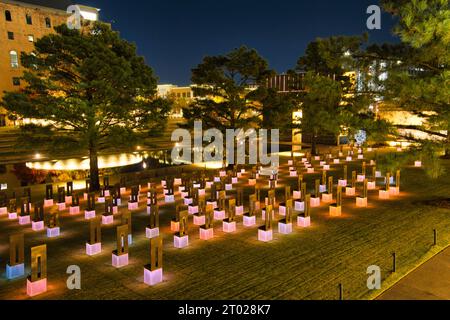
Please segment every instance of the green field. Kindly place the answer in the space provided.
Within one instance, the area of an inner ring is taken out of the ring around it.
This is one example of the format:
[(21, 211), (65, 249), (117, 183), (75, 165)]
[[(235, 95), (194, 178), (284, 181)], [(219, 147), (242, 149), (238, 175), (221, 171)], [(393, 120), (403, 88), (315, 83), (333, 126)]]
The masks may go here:
[[(406, 167), (402, 170), (402, 191), (400, 196), (384, 201), (378, 200), (378, 191), (369, 191), (369, 209), (356, 208), (354, 198), (344, 197), (343, 216), (335, 218), (328, 217), (328, 204), (312, 210), (312, 227), (304, 230), (295, 226), (292, 235), (280, 235), (274, 222), (274, 241), (267, 243), (257, 242), (257, 227), (246, 229), (238, 217), (238, 231), (234, 234), (224, 234), (221, 230), (221, 223), (215, 222), (215, 239), (206, 242), (199, 239), (198, 228), (189, 224), (190, 247), (181, 250), (173, 248), (173, 237), (169, 225), (175, 210), (173, 205), (161, 206), (161, 230), (164, 235), (164, 283), (154, 287), (147, 287), (143, 282), (143, 266), (149, 262), (149, 242), (145, 237), (145, 227), (148, 222), (148, 217), (145, 212), (145, 196), (141, 196), (140, 211), (133, 213), (133, 226), (134, 242), (130, 249), (130, 265), (118, 270), (111, 267), (111, 251), (115, 249), (115, 228), (120, 222), (120, 217), (116, 217), (115, 226), (103, 227), (103, 253), (95, 257), (85, 256), (85, 243), (88, 237), (88, 224), (81, 216), (71, 217), (66, 213), (60, 218), (62, 235), (59, 239), (48, 240), (44, 233), (33, 233), (30, 227), (19, 227), (16, 222), (10, 222), (4, 217), (0, 217), (0, 267), (2, 271), (0, 282), (0, 299), (27, 299), (25, 278), (7, 282), (4, 276), (5, 265), (9, 255), (8, 238), (9, 234), (21, 231), (25, 232), (27, 267), (29, 272), (29, 254), (31, 246), (48, 243), (48, 292), (35, 299), (339, 299), (338, 284), (344, 285), (344, 299), (365, 299), (374, 294), (366, 288), (366, 269), (372, 265), (380, 265), (385, 279), (392, 282), (392, 253), (397, 252), (397, 277), (413, 269), (430, 250), (436, 251), (450, 243), (450, 210), (430, 205), (429, 200), (450, 198), (450, 180), (447, 175), (436, 181), (429, 180), (422, 169)], [(71, 265), (79, 265), (82, 273), (82, 290), (69, 291), (66, 286), (66, 268)], [(283, 184), (296, 185), (296, 179), (282, 175), (276, 198), (281, 199), (284, 193)], [(313, 180), (320, 177), (320, 173), (315, 175), (305, 175), (309, 188), (313, 187)], [(433, 228), (438, 231), (438, 247), (433, 247)], [(338, 177), (341, 171), (331, 171), (333, 176)], [(443, 163), (450, 173), (450, 162)], [(246, 188), (246, 202), (251, 188)], [(264, 224), (259, 216), (258, 226)], [(266, 195), (268, 189), (263, 189), (262, 196)], [(354, 168), (349, 167), (349, 176)], [(287, 164), (287, 157), (281, 163)]]

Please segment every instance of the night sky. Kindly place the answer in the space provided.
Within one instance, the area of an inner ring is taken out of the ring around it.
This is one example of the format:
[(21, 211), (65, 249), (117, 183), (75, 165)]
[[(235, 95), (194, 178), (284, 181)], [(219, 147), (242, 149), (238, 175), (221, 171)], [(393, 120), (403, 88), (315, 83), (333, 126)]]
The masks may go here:
[(259, 0), (173, 0), (169, 1), (139, 0), (80, 0), (74, 2), (101, 8), (101, 20), (112, 23), (113, 29), (120, 31), (122, 37), (137, 44), (139, 54), (144, 55), (148, 64), (154, 69), (161, 83), (170, 83), (180, 85), (190, 85), (190, 70), (199, 63), (205, 55), (223, 54), (244, 44), (257, 50), (269, 63), (271, 68), (283, 72), (294, 66), (299, 56), (303, 54), (307, 44), (317, 37), (325, 37), (333, 35), (354, 35), (369, 31), (371, 42), (392, 42), (397, 40), (391, 33), (394, 21), (390, 15), (382, 14), (382, 29), (371, 31), (366, 28), (367, 7), (372, 4), (378, 4), (378, 0), (314, 0), (310, 1), (298, 0), (271, 1)]

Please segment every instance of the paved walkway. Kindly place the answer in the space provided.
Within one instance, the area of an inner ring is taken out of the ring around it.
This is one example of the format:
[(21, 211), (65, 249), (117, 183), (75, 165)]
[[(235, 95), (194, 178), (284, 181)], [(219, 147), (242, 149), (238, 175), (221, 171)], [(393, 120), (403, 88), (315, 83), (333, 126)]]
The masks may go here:
[(378, 298), (378, 300), (450, 300), (450, 248), (448, 248), (424, 264), (404, 278)]

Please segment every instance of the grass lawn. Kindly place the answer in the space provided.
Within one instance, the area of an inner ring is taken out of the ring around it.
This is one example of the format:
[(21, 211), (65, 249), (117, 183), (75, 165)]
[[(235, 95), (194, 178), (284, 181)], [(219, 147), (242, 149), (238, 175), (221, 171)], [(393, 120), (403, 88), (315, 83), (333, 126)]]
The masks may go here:
[[(406, 166), (402, 171), (402, 195), (384, 201), (378, 200), (378, 191), (369, 191), (369, 209), (356, 208), (354, 198), (344, 197), (342, 217), (332, 218), (328, 216), (328, 205), (322, 204), (320, 208), (312, 209), (312, 228), (302, 229), (295, 225), (293, 235), (280, 235), (274, 222), (274, 241), (267, 243), (257, 242), (257, 227), (245, 229), (238, 217), (238, 231), (234, 234), (226, 234), (221, 231), (221, 222), (215, 222), (215, 239), (206, 242), (199, 239), (198, 227), (193, 226), (191, 217), (189, 227), (190, 246), (183, 250), (173, 248), (173, 236), (170, 230), (170, 221), (174, 215), (175, 205), (161, 205), (161, 230), (164, 235), (164, 283), (154, 287), (147, 287), (143, 282), (143, 266), (149, 263), (149, 242), (145, 237), (145, 227), (149, 220), (145, 210), (145, 196), (141, 196), (140, 211), (133, 213), (133, 233), (134, 243), (130, 247), (130, 265), (116, 271), (111, 265), (111, 251), (115, 249), (115, 226), (120, 225), (120, 217), (116, 217), (114, 226), (104, 227), (102, 231), (103, 253), (95, 257), (85, 256), (85, 247), (89, 225), (82, 216), (71, 217), (65, 212), (61, 218), (62, 237), (48, 240), (43, 232), (33, 233), (30, 227), (19, 227), (16, 222), (10, 222), (4, 217), (0, 217), (0, 299), (26, 299), (26, 278), (10, 281), (5, 280), (4, 272), (9, 253), (8, 235), (12, 233), (24, 231), (26, 246), (26, 265), (28, 273), (30, 247), (44, 243), (48, 245), (48, 292), (36, 299), (339, 299), (338, 284), (344, 284), (344, 299), (367, 299), (372, 293), (367, 288), (367, 267), (377, 264), (382, 270), (383, 278), (392, 282), (392, 253), (397, 252), (397, 278), (414, 268), (424, 256), (433, 250), (433, 228), (438, 231), (438, 247), (444, 247), (450, 243), (450, 210), (429, 205), (428, 200), (450, 198), (450, 181), (448, 174), (436, 181), (429, 180), (422, 169)], [(69, 291), (66, 286), (66, 268), (71, 265), (77, 265), (81, 268), (82, 290)], [(282, 199), (286, 182), (296, 187), (297, 179), (287, 177), (287, 158), (282, 159), (283, 169), (276, 199)], [(313, 180), (322, 176), (318, 174), (305, 176), (309, 188), (313, 189)], [(341, 167), (332, 168), (331, 174), (337, 179), (341, 172)], [(362, 165), (356, 161), (348, 170), (350, 176), (353, 169)], [(446, 170), (450, 173), (450, 162), (445, 161)], [(246, 203), (251, 189), (247, 187), (245, 197)], [(262, 198), (267, 195), (267, 188), (262, 190)], [(259, 216), (258, 225), (264, 224)], [(102, 213), (100, 204), (97, 212)], [(161, 200), (162, 190), (158, 189)], [(363, 185), (358, 185), (359, 193)], [(247, 182), (247, 177), (241, 183)]]

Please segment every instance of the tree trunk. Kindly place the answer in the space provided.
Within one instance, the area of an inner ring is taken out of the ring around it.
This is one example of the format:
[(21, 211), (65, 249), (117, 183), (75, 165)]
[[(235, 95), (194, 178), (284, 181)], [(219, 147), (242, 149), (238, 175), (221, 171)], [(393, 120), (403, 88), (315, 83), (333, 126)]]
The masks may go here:
[(98, 191), (100, 190), (99, 167), (98, 169), (98, 152), (95, 146), (91, 146), (89, 151), (90, 163), (90, 184), (91, 192)]
[(444, 158), (446, 159), (450, 159), (450, 130), (449, 128), (447, 135), (447, 139), (445, 149), (445, 153)]

